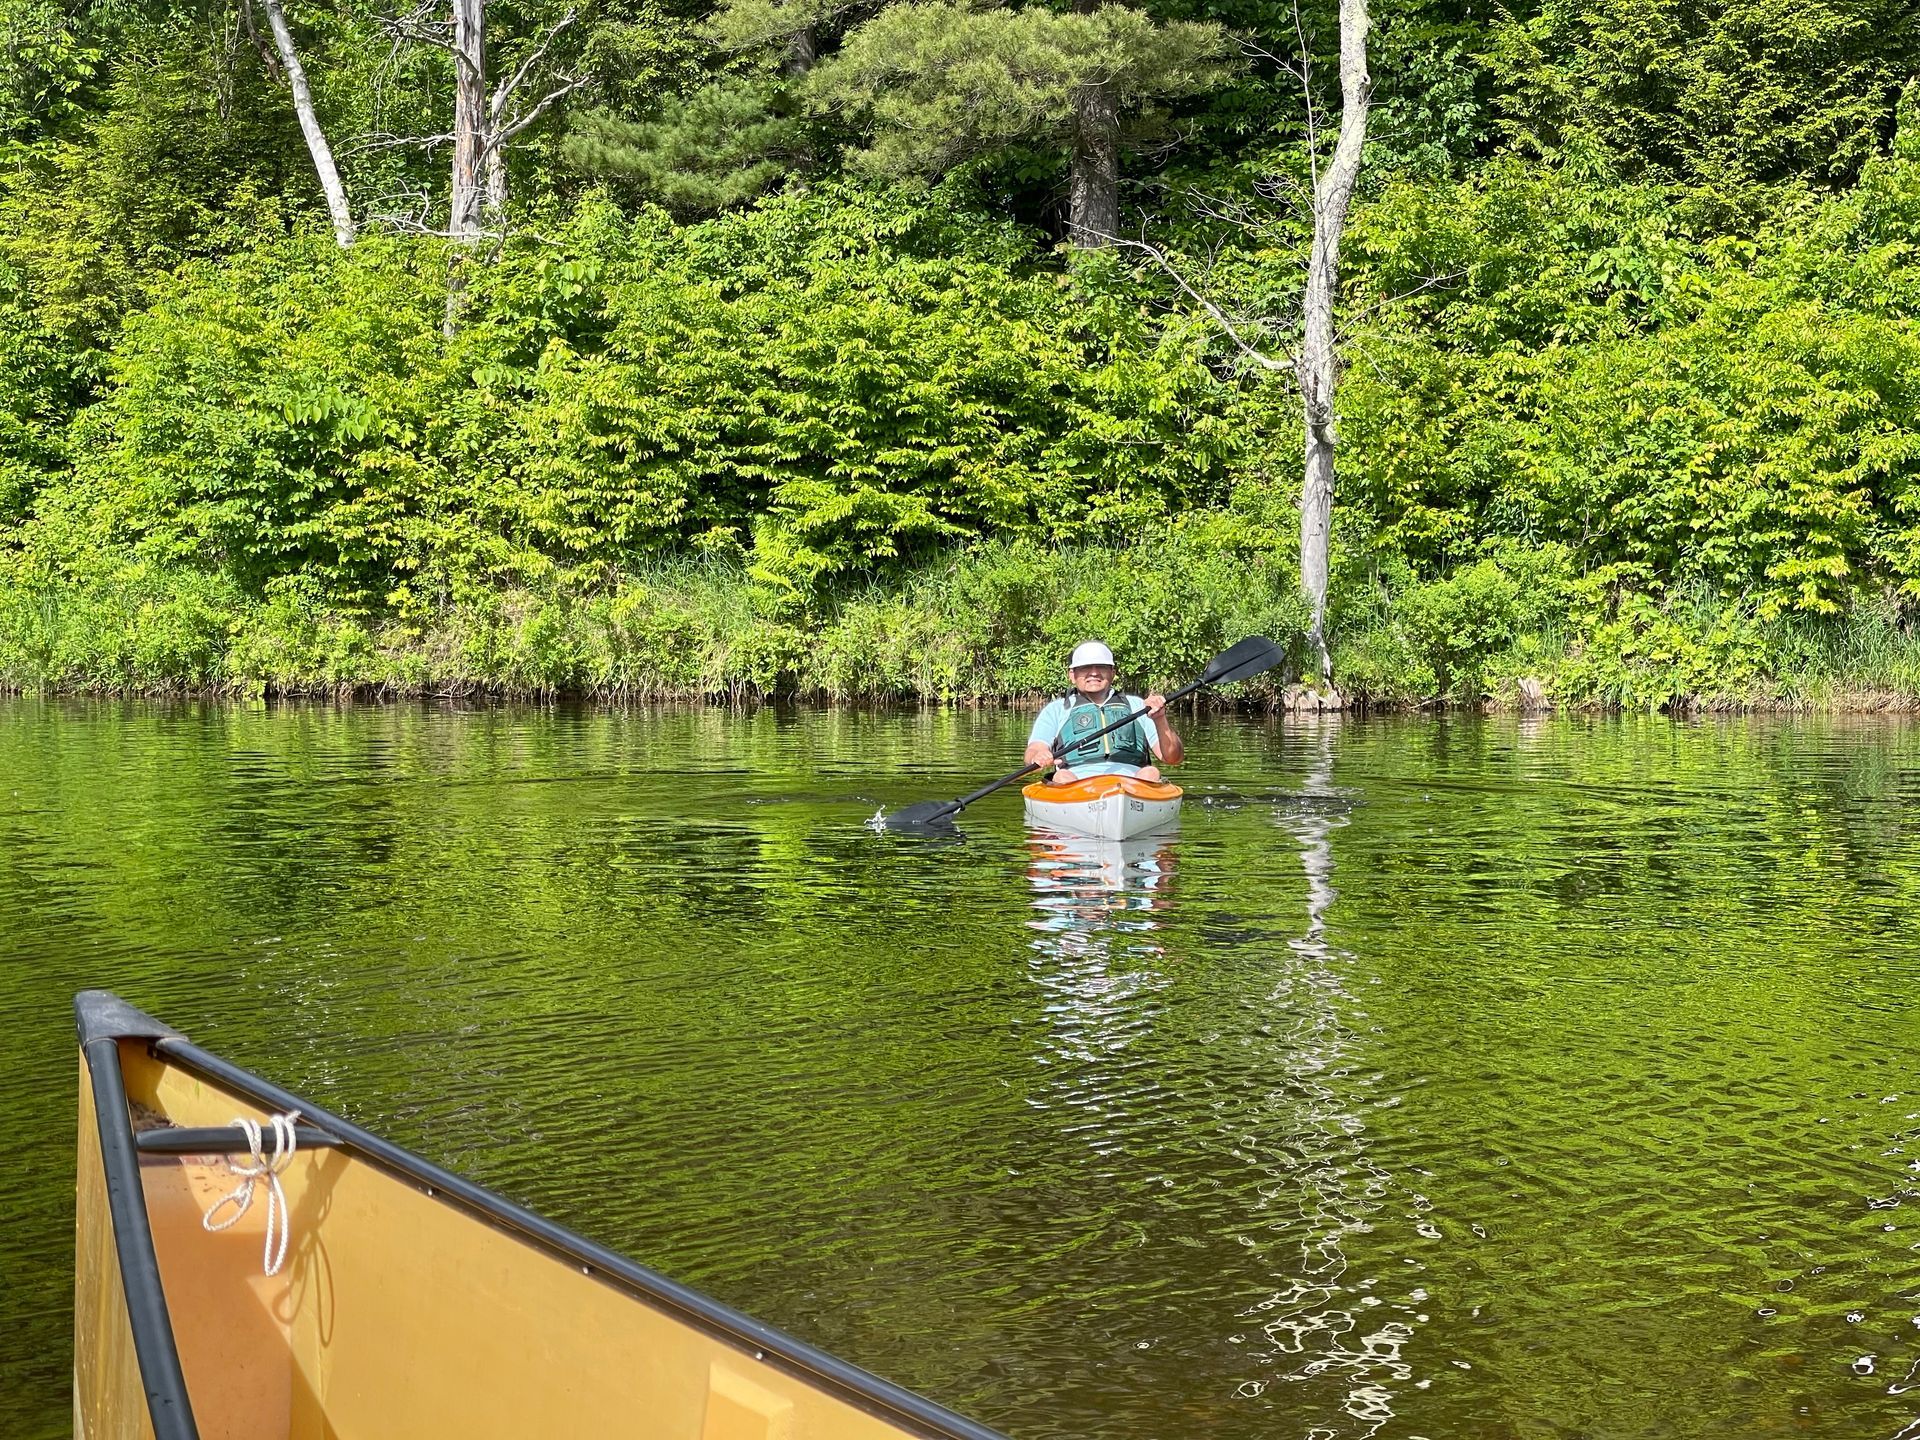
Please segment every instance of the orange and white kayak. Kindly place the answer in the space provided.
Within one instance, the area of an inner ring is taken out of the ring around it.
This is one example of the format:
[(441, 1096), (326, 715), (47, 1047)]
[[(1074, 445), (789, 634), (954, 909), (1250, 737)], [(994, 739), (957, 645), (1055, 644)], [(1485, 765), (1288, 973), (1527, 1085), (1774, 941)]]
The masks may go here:
[(1029, 823), (1058, 831), (1120, 841), (1168, 827), (1177, 823), (1183, 792), (1179, 787), (1164, 783), (1143, 781), (1130, 776), (1105, 775), (1081, 779), (1062, 785), (1037, 782), (1024, 787), (1025, 813)]

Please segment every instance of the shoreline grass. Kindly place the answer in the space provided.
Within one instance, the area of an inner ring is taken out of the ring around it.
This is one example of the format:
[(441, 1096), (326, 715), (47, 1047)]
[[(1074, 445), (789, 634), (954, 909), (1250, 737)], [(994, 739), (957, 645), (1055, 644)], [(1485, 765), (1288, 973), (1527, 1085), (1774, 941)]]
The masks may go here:
[[(812, 601), (764, 587), (739, 566), (691, 559), (606, 579), (589, 590), (510, 590), (466, 596), (421, 614), (372, 617), (333, 607), (296, 585), (249, 597), (219, 575), (126, 563), (90, 577), (15, 574), (0, 592), (0, 693), (154, 697), (573, 700), (608, 702), (1006, 703), (1057, 691), (1061, 656), (1079, 639), (1102, 634), (1116, 647), (1134, 689), (1190, 679), (1218, 649), (1249, 633), (1267, 633), (1291, 648), (1290, 666), (1218, 699), (1258, 711), (1324, 704), (1303, 692), (1305, 609), (1285, 555), (1205, 549), (1176, 539), (1117, 550), (992, 546), (947, 557), (897, 581)], [(1893, 600), (1863, 601), (1841, 617), (1759, 616), (1738, 602), (1704, 594), (1614, 597), (1604, 608), (1495, 560), (1427, 584), (1347, 584), (1333, 607), (1335, 674), (1342, 707), (1369, 711), (1484, 710), (1887, 713), (1920, 711), (1920, 641)]]

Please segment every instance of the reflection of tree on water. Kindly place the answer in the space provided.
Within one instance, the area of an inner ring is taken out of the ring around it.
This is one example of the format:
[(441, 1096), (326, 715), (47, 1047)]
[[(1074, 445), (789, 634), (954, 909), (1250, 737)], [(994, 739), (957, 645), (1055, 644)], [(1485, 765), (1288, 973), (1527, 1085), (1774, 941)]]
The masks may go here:
[[(1082, 1281), (1080, 1322), (1092, 1333), (1127, 1336), (1136, 1385), (1152, 1369), (1164, 1394), (1180, 1394), (1181, 1433), (1288, 1434), (1315, 1440), (1366, 1440), (1393, 1420), (1395, 1392), (1415, 1381), (1403, 1356), (1423, 1295), (1398, 1289), (1400, 1274), (1369, 1273), (1351, 1256), (1388, 1204), (1395, 1180), (1371, 1157), (1364, 1116), (1382, 1101), (1367, 1065), (1364, 1013), (1353, 991), (1353, 961), (1328, 938), (1329, 913), (1336, 902), (1334, 834), (1347, 823), (1350, 799), (1332, 783), (1336, 721), (1310, 732), (1304, 784), (1279, 809), (1282, 844), (1234, 851), (1235, 880), (1218, 879), (1193, 896), (1180, 935), (1205, 925), (1208, 948), (1176, 968), (1166, 963), (1176, 841), (1097, 842), (1036, 835), (1030, 841), (1032, 977), (1045, 997), (1047, 1083), (1029, 1097), (1037, 1109), (1061, 1114), (1074, 1147), (1097, 1162), (1080, 1176), (1090, 1254), (1103, 1249), (1102, 1279)], [(1306, 926), (1268, 941), (1271, 905), (1305, 876)], [(1227, 899), (1251, 900), (1247, 914), (1223, 914)], [(1181, 1337), (1180, 1355), (1159, 1348), (1169, 1335)]]
[(1276, 1029), (1288, 1065), (1283, 1089), (1273, 1095), (1289, 1113), (1291, 1164), (1285, 1179), (1261, 1189), (1263, 1207), (1298, 1208), (1299, 1222), (1276, 1217), (1278, 1233), (1297, 1237), (1301, 1267), (1239, 1317), (1258, 1326), (1269, 1343), (1262, 1360), (1266, 1373), (1246, 1381), (1239, 1393), (1252, 1399), (1277, 1380), (1310, 1385), (1345, 1384), (1340, 1409), (1354, 1426), (1323, 1417), (1307, 1433), (1315, 1440), (1374, 1435), (1391, 1417), (1392, 1387), (1412, 1378), (1401, 1352), (1414, 1333), (1404, 1318), (1368, 1320), (1385, 1298), (1371, 1293), (1375, 1279), (1350, 1277), (1347, 1239), (1368, 1232), (1392, 1184), (1392, 1177), (1369, 1157), (1351, 1071), (1361, 1059), (1352, 1024), (1360, 1016), (1343, 972), (1343, 955), (1327, 940), (1327, 914), (1336, 900), (1332, 835), (1349, 820), (1332, 779), (1335, 720), (1308, 720), (1318, 727), (1309, 770), (1296, 802), (1282, 810), (1280, 823), (1298, 842), (1307, 885), (1307, 927), (1288, 943), (1292, 958), (1270, 998)]

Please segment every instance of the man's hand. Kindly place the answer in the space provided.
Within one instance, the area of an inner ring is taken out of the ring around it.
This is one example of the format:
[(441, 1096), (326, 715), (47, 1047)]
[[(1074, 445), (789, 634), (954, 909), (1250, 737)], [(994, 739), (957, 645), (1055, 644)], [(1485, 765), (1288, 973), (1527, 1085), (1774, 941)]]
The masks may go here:
[(1024, 755), (1024, 763), (1039, 766), (1043, 773), (1054, 768), (1057, 763), (1050, 745), (1043, 741), (1034, 741), (1027, 746)]
[(1157, 757), (1160, 765), (1178, 765), (1184, 758), (1184, 745), (1166, 712), (1167, 706), (1165, 696), (1157, 692), (1145, 697), (1146, 712), (1155, 729), (1158, 738)]

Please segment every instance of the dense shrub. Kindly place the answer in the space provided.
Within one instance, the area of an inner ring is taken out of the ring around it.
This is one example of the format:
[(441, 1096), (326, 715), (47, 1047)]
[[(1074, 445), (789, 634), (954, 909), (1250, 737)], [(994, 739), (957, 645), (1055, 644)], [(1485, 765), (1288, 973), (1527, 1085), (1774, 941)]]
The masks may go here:
[(73, 479), (43, 505), (34, 544), (53, 556), (106, 545), (226, 574), (254, 595), (285, 575), (312, 578), (336, 605), (411, 613), (491, 588), (598, 571), (687, 547), (750, 556), (761, 583), (799, 598), (986, 535), (1118, 536), (1225, 495), (1233, 459), (1251, 442), (1224, 418), (1231, 398), (1180, 338), (1119, 305), (1079, 293), (1069, 277), (1022, 270), (1028, 241), (1008, 228), (949, 218), (930, 205), (814, 195), (685, 230), (589, 201), (547, 243), (519, 245), (475, 278), (456, 340), (443, 340), (444, 254), (431, 243), (374, 238), (343, 254), (314, 237), (187, 267), (148, 310), (130, 319), (112, 358), (110, 390), (75, 423)]
[(1854, 192), (1784, 220), (1754, 241), (1692, 240), (1660, 212), (1659, 191), (1584, 189), (1566, 175), (1508, 167), (1459, 186), (1454, 206), (1432, 193), (1376, 208), (1360, 239), (1375, 284), (1389, 289), (1422, 272), (1452, 277), (1387, 315), (1368, 338), (1348, 385), (1348, 527), (1370, 545), (1435, 574), (1469, 562), (1489, 544), (1558, 542), (1581, 574), (1603, 571), (1659, 602), (1670, 589), (1698, 586), (1744, 599), (1760, 615), (1841, 612), (1860, 591), (1888, 583), (1911, 595), (1920, 579), (1915, 487), (1920, 480), (1920, 266), (1905, 236), (1920, 213), (1920, 164), (1899, 155), (1873, 163)]
[[(471, 262), (451, 336), (444, 244), (375, 231), (350, 251), (256, 215), (242, 244), (208, 210), (166, 244), (173, 271), (146, 269), (92, 321), (40, 268), (0, 260), (0, 553), (9, 570), (3, 646), (12, 683), (275, 686), (481, 684), (529, 693), (947, 695), (1050, 689), (1064, 648), (1102, 632), (1154, 678), (1177, 680), (1248, 629), (1299, 641), (1293, 548), (1301, 437), (1286, 384), (1248, 373), (1157, 270), (1110, 255), (1060, 261), (1032, 230), (983, 217), (960, 181), (918, 195), (822, 185), (693, 226), (598, 195), (553, 201), (489, 263)], [(1338, 675), (1373, 697), (1469, 703), (1531, 677), (1570, 696), (1638, 703), (1762, 691), (1787, 672), (1836, 677), (1876, 655), (1898, 670), (1920, 591), (1920, 122), (1910, 97), (1897, 132), (1843, 192), (1797, 192), (1746, 232), (1715, 233), (1670, 180), (1627, 173), (1603, 147), (1558, 146), (1551, 160), (1497, 157), (1447, 180), (1408, 165), (1355, 213), (1332, 600)], [(1298, 285), (1296, 248), (1223, 247), (1212, 274), (1229, 294), (1271, 309)], [(6, 200), (18, 215), (44, 154)], [(208, 166), (235, 160), (203, 126)]]

